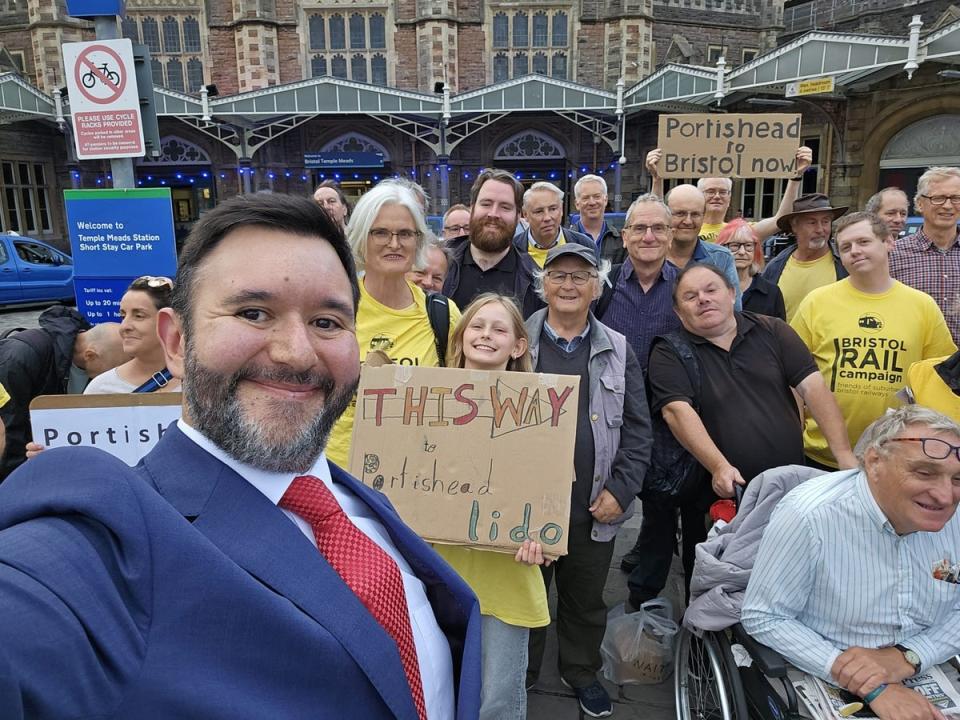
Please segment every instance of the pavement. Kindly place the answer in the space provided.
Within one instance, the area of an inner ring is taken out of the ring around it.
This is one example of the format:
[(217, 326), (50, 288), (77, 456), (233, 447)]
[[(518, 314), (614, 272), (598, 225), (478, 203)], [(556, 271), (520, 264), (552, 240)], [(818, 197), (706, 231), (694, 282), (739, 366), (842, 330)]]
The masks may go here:
[[(573, 692), (561, 683), (557, 665), (557, 648), (555, 622), (548, 628), (548, 640), (538, 683), (528, 694), (528, 720), (580, 720), (589, 716), (582, 714)], [(664, 683), (652, 685), (630, 685), (618, 686), (601, 678), (613, 702), (612, 718), (646, 720), (675, 720), (676, 715), (672, 674)], [(623, 527), (616, 538), (614, 555), (603, 595), (609, 609), (626, 601), (628, 594), (626, 583), (627, 575), (619, 569), (621, 557), (632, 548), (638, 534), (640, 523), (639, 509)], [(669, 597), (679, 614), (683, 597), (683, 575), (679, 560), (675, 555), (674, 563), (664, 596)], [(555, 592), (550, 593), (551, 614), (555, 616), (556, 598)]]

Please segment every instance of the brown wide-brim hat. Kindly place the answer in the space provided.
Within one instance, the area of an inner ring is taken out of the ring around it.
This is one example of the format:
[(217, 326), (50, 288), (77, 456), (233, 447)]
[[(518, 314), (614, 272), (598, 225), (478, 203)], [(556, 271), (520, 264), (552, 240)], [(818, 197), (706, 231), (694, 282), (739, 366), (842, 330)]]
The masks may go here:
[(791, 219), (800, 215), (818, 212), (832, 212), (834, 221), (848, 211), (849, 206), (837, 207), (832, 207), (826, 194), (814, 193), (800, 196), (794, 203), (792, 212), (785, 215), (778, 219), (777, 225), (780, 230), (788, 233), (792, 232), (790, 224)]

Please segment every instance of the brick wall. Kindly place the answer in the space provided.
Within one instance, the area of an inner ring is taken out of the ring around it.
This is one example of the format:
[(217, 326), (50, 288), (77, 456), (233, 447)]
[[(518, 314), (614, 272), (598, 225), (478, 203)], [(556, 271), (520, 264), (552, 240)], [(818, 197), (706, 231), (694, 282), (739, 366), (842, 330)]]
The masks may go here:
[(487, 76), (489, 63), (486, 56), (486, 33), (482, 25), (476, 24), (466, 25), (460, 24), (457, 51), (458, 57), (459, 81), (458, 91), (463, 92), (479, 88), (487, 84), (492, 79)]

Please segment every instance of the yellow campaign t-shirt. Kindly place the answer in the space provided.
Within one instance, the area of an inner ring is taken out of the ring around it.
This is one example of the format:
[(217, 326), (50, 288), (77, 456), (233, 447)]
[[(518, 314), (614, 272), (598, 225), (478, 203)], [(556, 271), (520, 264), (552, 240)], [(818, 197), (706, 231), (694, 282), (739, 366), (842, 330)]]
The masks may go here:
[(837, 278), (833, 255), (829, 252), (817, 260), (807, 261), (796, 260), (795, 254), (790, 256), (778, 281), (778, 285), (784, 298), (787, 323), (791, 322), (801, 303), (808, 294), (815, 289), (836, 282)]
[[(412, 304), (400, 310), (385, 306), (369, 295), (361, 277), (360, 284), (360, 299), (357, 318), (357, 337), (361, 361), (365, 360), (367, 353), (373, 350), (383, 351), (397, 364), (430, 367), (435, 367), (439, 365), (434, 336), (426, 310), (426, 295), (420, 287), (408, 282), (413, 298)], [(351, 440), (355, 408), (355, 398), (333, 428), (326, 449), (326, 457), (344, 469), (349, 469)], [(455, 303), (449, 300), (450, 318), (448, 341), (448, 352), (452, 345), (453, 330), (461, 315)]]
[(0, 385), (0, 407), (4, 407), (9, 400), (10, 400), (10, 396), (2, 385)]
[(516, 562), (513, 555), (490, 550), (441, 544), (433, 544), (434, 548), (458, 573), (477, 595), (480, 605), (481, 614), (492, 616), (510, 625), (531, 628), (544, 627), (550, 623), (550, 619), (545, 586), (539, 567)]
[(720, 223), (716, 224), (710, 223), (704, 223), (701, 228), (699, 237), (705, 241), (715, 243), (719, 234), (723, 227), (725, 227), (726, 223)]
[[(881, 294), (868, 294), (856, 290), (847, 278), (833, 284), (813, 290), (801, 303), (791, 324), (812, 353), (829, 388), (835, 396), (845, 421), (851, 446), (855, 444), (866, 427), (891, 407), (897, 407), (896, 394), (904, 385), (907, 371), (914, 362), (952, 354), (956, 349), (939, 307), (930, 296), (896, 281), (891, 289)], [(837, 465), (818, 426), (811, 416), (805, 420), (804, 441), (806, 455), (818, 462), (833, 467)]]
[(944, 381), (936, 371), (936, 366), (946, 360), (948, 356), (924, 360), (913, 363), (908, 370), (906, 384), (915, 403), (927, 407), (950, 417), (960, 423), (960, 398)]
[[(530, 235), (528, 243), (528, 252), (530, 256), (534, 261), (538, 267), (543, 268), (547, 254), (551, 248), (540, 248), (534, 241), (532, 235)], [(563, 245), (567, 243), (561, 231), (559, 239), (555, 246)]]

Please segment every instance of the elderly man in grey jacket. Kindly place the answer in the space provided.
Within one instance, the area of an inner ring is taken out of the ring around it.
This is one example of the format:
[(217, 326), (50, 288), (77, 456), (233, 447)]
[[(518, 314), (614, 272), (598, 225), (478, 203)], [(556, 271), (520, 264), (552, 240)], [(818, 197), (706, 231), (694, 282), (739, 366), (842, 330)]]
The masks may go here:
[[(610, 263), (603, 261), (600, 267), (594, 249), (570, 242), (550, 249), (542, 271), (535, 274), (536, 289), (548, 307), (533, 314), (526, 322), (534, 366), (538, 372), (573, 375), (581, 377), (567, 555), (543, 570), (546, 584), (556, 581), (558, 594), (557, 621), (561, 678), (576, 692), (582, 710), (592, 717), (603, 717), (613, 712), (609, 696), (596, 677), (602, 663), (599, 651), (606, 624), (606, 609), (602, 594), (619, 526), (633, 514), (634, 499), (641, 488), (649, 460), (652, 439), (650, 419), (641, 369), (624, 336), (600, 324), (590, 311), (591, 302), (598, 297)], [(542, 658), (546, 630), (531, 631), (528, 685), (536, 680)]]

